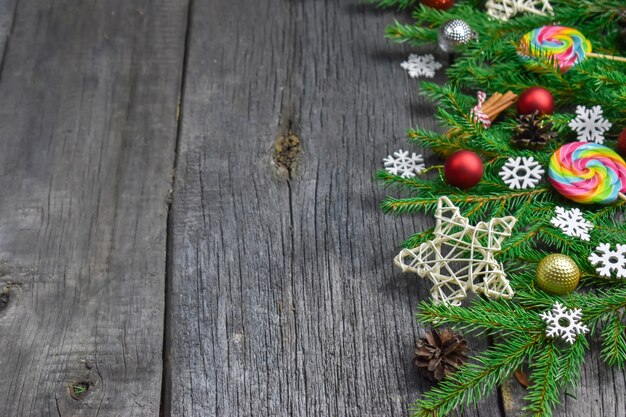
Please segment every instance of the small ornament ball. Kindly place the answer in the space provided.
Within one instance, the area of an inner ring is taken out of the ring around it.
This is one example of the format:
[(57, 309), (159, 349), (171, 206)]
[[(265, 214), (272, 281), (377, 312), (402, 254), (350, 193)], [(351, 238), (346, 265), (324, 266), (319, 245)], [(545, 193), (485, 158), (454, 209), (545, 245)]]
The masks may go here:
[(617, 151), (622, 157), (626, 157), (626, 128), (619, 134), (617, 144)]
[(439, 30), (438, 39), (438, 43), (441, 49), (445, 52), (453, 52), (458, 45), (465, 44), (477, 37), (477, 33), (470, 27), (468, 23), (460, 19), (452, 19), (443, 24)]
[(550, 254), (543, 258), (538, 265), (536, 273), (536, 283), (541, 289), (549, 293), (557, 295), (565, 295), (571, 292), (577, 287), (580, 277), (580, 272), (578, 267), (574, 261), (569, 256), (561, 254)]
[(432, 8), (440, 10), (447, 10), (454, 6), (454, 0), (422, 0), (421, 3), (426, 6)]
[(444, 174), (448, 183), (459, 188), (466, 189), (473, 187), (481, 180), (484, 172), (483, 164), (479, 156), (474, 152), (467, 150), (461, 150), (449, 156), (444, 165)]
[(552, 114), (554, 111), (554, 100), (552, 94), (547, 90), (541, 87), (536, 86), (528, 89), (519, 95), (517, 106), (519, 114), (530, 114), (537, 110), (541, 114)]

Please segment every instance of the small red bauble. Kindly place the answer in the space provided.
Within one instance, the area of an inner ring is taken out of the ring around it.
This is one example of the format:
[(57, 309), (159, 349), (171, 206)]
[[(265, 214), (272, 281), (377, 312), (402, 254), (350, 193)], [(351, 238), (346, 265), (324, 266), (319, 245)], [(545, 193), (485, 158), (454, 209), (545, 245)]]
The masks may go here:
[(617, 151), (620, 155), (625, 156), (626, 156), (626, 128), (619, 134), (617, 144)]
[(429, 7), (440, 10), (447, 10), (454, 6), (454, 0), (422, 0), (421, 3), (426, 6)]
[(472, 187), (478, 183), (482, 178), (484, 170), (482, 161), (476, 153), (468, 150), (461, 150), (449, 156), (444, 165), (444, 172), (447, 182), (452, 185), (463, 189), (467, 189)]
[(519, 97), (517, 102), (518, 114), (529, 114), (537, 111), (541, 114), (552, 114), (554, 111), (554, 100), (552, 94), (547, 90), (541, 87), (531, 87), (523, 92)]

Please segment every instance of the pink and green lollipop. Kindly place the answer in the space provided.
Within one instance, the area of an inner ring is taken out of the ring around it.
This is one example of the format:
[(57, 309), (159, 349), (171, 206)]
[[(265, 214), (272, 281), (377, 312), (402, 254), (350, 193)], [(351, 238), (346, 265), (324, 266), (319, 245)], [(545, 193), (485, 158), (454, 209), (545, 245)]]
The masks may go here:
[(601, 58), (626, 62), (626, 58), (619, 57), (608, 55), (592, 53), (592, 46), (590, 42), (582, 33), (575, 29), (562, 26), (544, 26), (530, 31), (523, 36), (520, 42), (518, 50), (522, 56), (548, 56), (555, 60), (555, 65), (563, 72), (567, 71), (575, 65), (589, 57)]
[(626, 200), (626, 162), (615, 152), (609, 148), (595, 143), (579, 142), (574, 142), (563, 145), (555, 151), (550, 160), (548, 170), (548, 177), (553, 186), (560, 194), (569, 199), (582, 204), (609, 204), (620, 198)]

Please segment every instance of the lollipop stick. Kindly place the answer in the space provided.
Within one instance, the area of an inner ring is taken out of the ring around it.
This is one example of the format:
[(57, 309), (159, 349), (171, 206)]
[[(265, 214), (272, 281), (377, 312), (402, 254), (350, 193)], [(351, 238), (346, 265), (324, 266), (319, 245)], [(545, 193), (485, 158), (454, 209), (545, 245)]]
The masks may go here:
[(591, 52), (586, 54), (587, 57), (596, 58), (600, 58), (605, 59), (622, 62), (626, 62), (626, 58), (617, 56), (607, 55), (604, 54), (592, 53)]
[(626, 195), (625, 195), (622, 193), (618, 193), (618, 197), (621, 199), (626, 201)]

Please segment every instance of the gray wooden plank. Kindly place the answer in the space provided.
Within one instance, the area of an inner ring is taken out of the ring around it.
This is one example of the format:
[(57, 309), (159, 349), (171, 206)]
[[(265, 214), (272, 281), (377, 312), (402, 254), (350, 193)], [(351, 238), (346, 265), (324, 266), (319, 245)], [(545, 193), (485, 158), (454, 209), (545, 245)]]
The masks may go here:
[[(0, 414), (4, 416), (155, 416), (159, 413), (161, 388), (167, 205), (175, 154), (177, 102), (181, 83), (187, 9), (185, 1), (110, 0), (102, 3), (77, 0), (22, 0), (18, 3), (0, 78), (0, 278), (0, 353)], [(68, 394), (68, 384), (85, 381), (91, 385), (84, 398), (76, 401)]]
[(0, 71), (1, 73), (2, 63), (4, 60), (4, 56), (6, 49), (5, 47), (8, 39), (12, 31), (17, 2), (17, 0), (0, 0)]
[[(427, 296), (427, 285), (397, 271), (391, 262), (399, 244), (410, 234), (432, 224), (433, 220), (385, 217), (377, 207), (385, 193), (371, 179), (386, 154), (405, 146), (404, 133), (414, 123), (433, 128), (432, 106), (416, 96), (417, 82), (409, 79), (399, 65), (409, 51), (382, 38), (384, 28), (396, 15), (353, 2), (257, 0), (193, 1), (182, 111), (181, 133), (172, 210), (170, 314), (171, 396), (167, 406), (173, 416), (407, 416), (407, 407), (425, 386), (412, 365), (415, 340), (419, 329), (412, 318), (419, 299)], [(278, 170), (273, 155), (276, 138), (298, 136), (301, 147), (300, 161), (292, 166), (289, 140), (281, 145)], [(493, 398), (467, 415), (500, 416), (498, 402)]]

